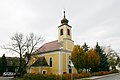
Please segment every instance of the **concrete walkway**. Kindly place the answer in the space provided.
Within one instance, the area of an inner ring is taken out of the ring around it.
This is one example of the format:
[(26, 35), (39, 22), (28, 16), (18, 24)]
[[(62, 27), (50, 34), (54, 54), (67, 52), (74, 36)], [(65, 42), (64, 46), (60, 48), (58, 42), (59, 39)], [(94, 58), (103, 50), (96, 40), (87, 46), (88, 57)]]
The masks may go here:
[(0, 80), (12, 80), (14, 78), (12, 77), (4, 77), (0, 76)]
[(107, 75), (99, 76), (93, 76), (88, 78), (76, 79), (79, 80), (95, 80), (107, 77), (111, 76), (120, 75), (120, 73), (116, 73)]

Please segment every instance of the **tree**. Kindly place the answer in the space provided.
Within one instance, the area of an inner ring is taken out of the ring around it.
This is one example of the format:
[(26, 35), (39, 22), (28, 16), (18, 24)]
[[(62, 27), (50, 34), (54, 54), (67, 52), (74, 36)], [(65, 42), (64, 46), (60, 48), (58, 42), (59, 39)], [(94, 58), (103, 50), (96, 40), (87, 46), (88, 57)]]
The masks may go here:
[(100, 62), (99, 66), (98, 66), (93, 70), (94, 72), (99, 71), (109, 71), (109, 64), (107, 60), (107, 58), (108, 60), (107, 55), (102, 47), (99, 46), (98, 41), (95, 47), (95, 50), (100, 57)]
[(86, 41), (82, 47), (85, 52), (87, 52), (89, 49), (89, 47), (86, 43)]
[(71, 59), (75, 67), (76, 68), (78, 73), (81, 72), (79, 70), (84, 68), (84, 65), (85, 61), (84, 60), (85, 56), (85, 52), (82, 47), (78, 46), (80, 45), (75, 45), (71, 54)]
[(109, 63), (110, 68), (111, 67), (113, 71), (116, 70), (116, 66), (118, 65), (120, 61), (119, 57), (115, 51), (111, 48), (110, 47), (109, 45), (106, 49), (108, 61)]
[[(3, 49), (9, 49), (11, 51), (16, 52), (14, 53), (19, 54), (19, 60), (20, 64), (19, 67), (19, 71), (22, 75), (22, 73), (24, 69), (25, 67), (26, 69), (27, 64), (28, 66), (29, 61), (31, 58), (31, 54), (33, 53), (36, 46), (38, 44), (43, 41), (42, 37), (41, 36), (39, 37), (36, 36), (32, 33), (26, 36), (25, 36), (21, 33), (16, 33), (12, 36), (11, 41), (13, 41), (9, 44), (11, 44), (10, 47), (6, 47)], [(25, 64), (23, 64), (25, 60), (26, 60)]]
[(4, 53), (0, 60), (0, 72), (1, 74), (6, 71), (7, 63), (7, 61)]
[(88, 67), (89, 70), (91, 71), (96, 67), (99, 65), (100, 61), (100, 57), (99, 56), (94, 49), (90, 49), (87, 53), (86, 56), (87, 62), (86, 63)]

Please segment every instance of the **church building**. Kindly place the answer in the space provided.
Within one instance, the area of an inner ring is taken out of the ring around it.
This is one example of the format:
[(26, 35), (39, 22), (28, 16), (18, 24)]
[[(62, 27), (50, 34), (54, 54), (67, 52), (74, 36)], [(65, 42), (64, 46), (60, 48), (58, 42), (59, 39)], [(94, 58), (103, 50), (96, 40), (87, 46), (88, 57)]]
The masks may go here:
[(71, 52), (73, 49), (74, 45), (74, 41), (72, 39), (72, 26), (71, 26), (67, 23), (70, 22), (66, 19), (65, 12), (64, 10), (64, 16), (62, 20), (61, 19), (61, 23), (59, 27), (58, 25), (58, 38), (57, 40), (46, 43), (43, 45), (32, 54), (32, 57), (30, 63), (31, 66), (29, 66), (28, 73), (33, 73), (38, 74), (36, 73), (45, 74), (59, 74), (72, 73), (76, 73), (76, 69), (72, 66), (70, 65), (72, 64), (71, 59)]

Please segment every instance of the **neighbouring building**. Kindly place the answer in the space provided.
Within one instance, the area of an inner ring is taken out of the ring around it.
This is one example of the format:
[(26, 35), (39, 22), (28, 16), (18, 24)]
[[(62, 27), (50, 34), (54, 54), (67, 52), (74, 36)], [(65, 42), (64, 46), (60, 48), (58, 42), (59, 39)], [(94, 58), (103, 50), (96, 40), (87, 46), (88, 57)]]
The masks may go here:
[(6, 57), (7, 62), (6, 71), (9, 72), (17, 72), (19, 68), (19, 57)]
[(34, 73), (38, 74), (36, 73), (47, 74), (59, 74), (72, 73), (76, 73), (76, 69), (70, 65), (72, 64), (71, 60), (71, 52), (73, 49), (74, 45), (74, 41), (72, 39), (72, 26), (71, 26), (67, 23), (70, 22), (66, 19), (65, 12), (64, 10), (64, 16), (62, 20), (61, 19), (61, 24), (62, 25), (58, 26), (58, 38), (57, 40), (46, 43), (43, 45), (32, 54), (32, 57), (29, 64), (30, 66), (28, 68), (27, 72), (30, 73)]

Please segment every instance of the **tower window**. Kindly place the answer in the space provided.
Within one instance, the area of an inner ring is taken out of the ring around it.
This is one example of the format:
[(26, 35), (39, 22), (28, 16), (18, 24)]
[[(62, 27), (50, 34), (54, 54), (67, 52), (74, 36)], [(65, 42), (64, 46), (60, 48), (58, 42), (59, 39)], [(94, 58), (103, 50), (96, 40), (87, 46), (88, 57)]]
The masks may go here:
[(52, 60), (51, 56), (49, 61), (50, 67), (52, 67)]
[(60, 30), (60, 35), (63, 35), (63, 29)]
[(71, 30), (67, 29), (67, 34), (70, 35), (70, 31)]

